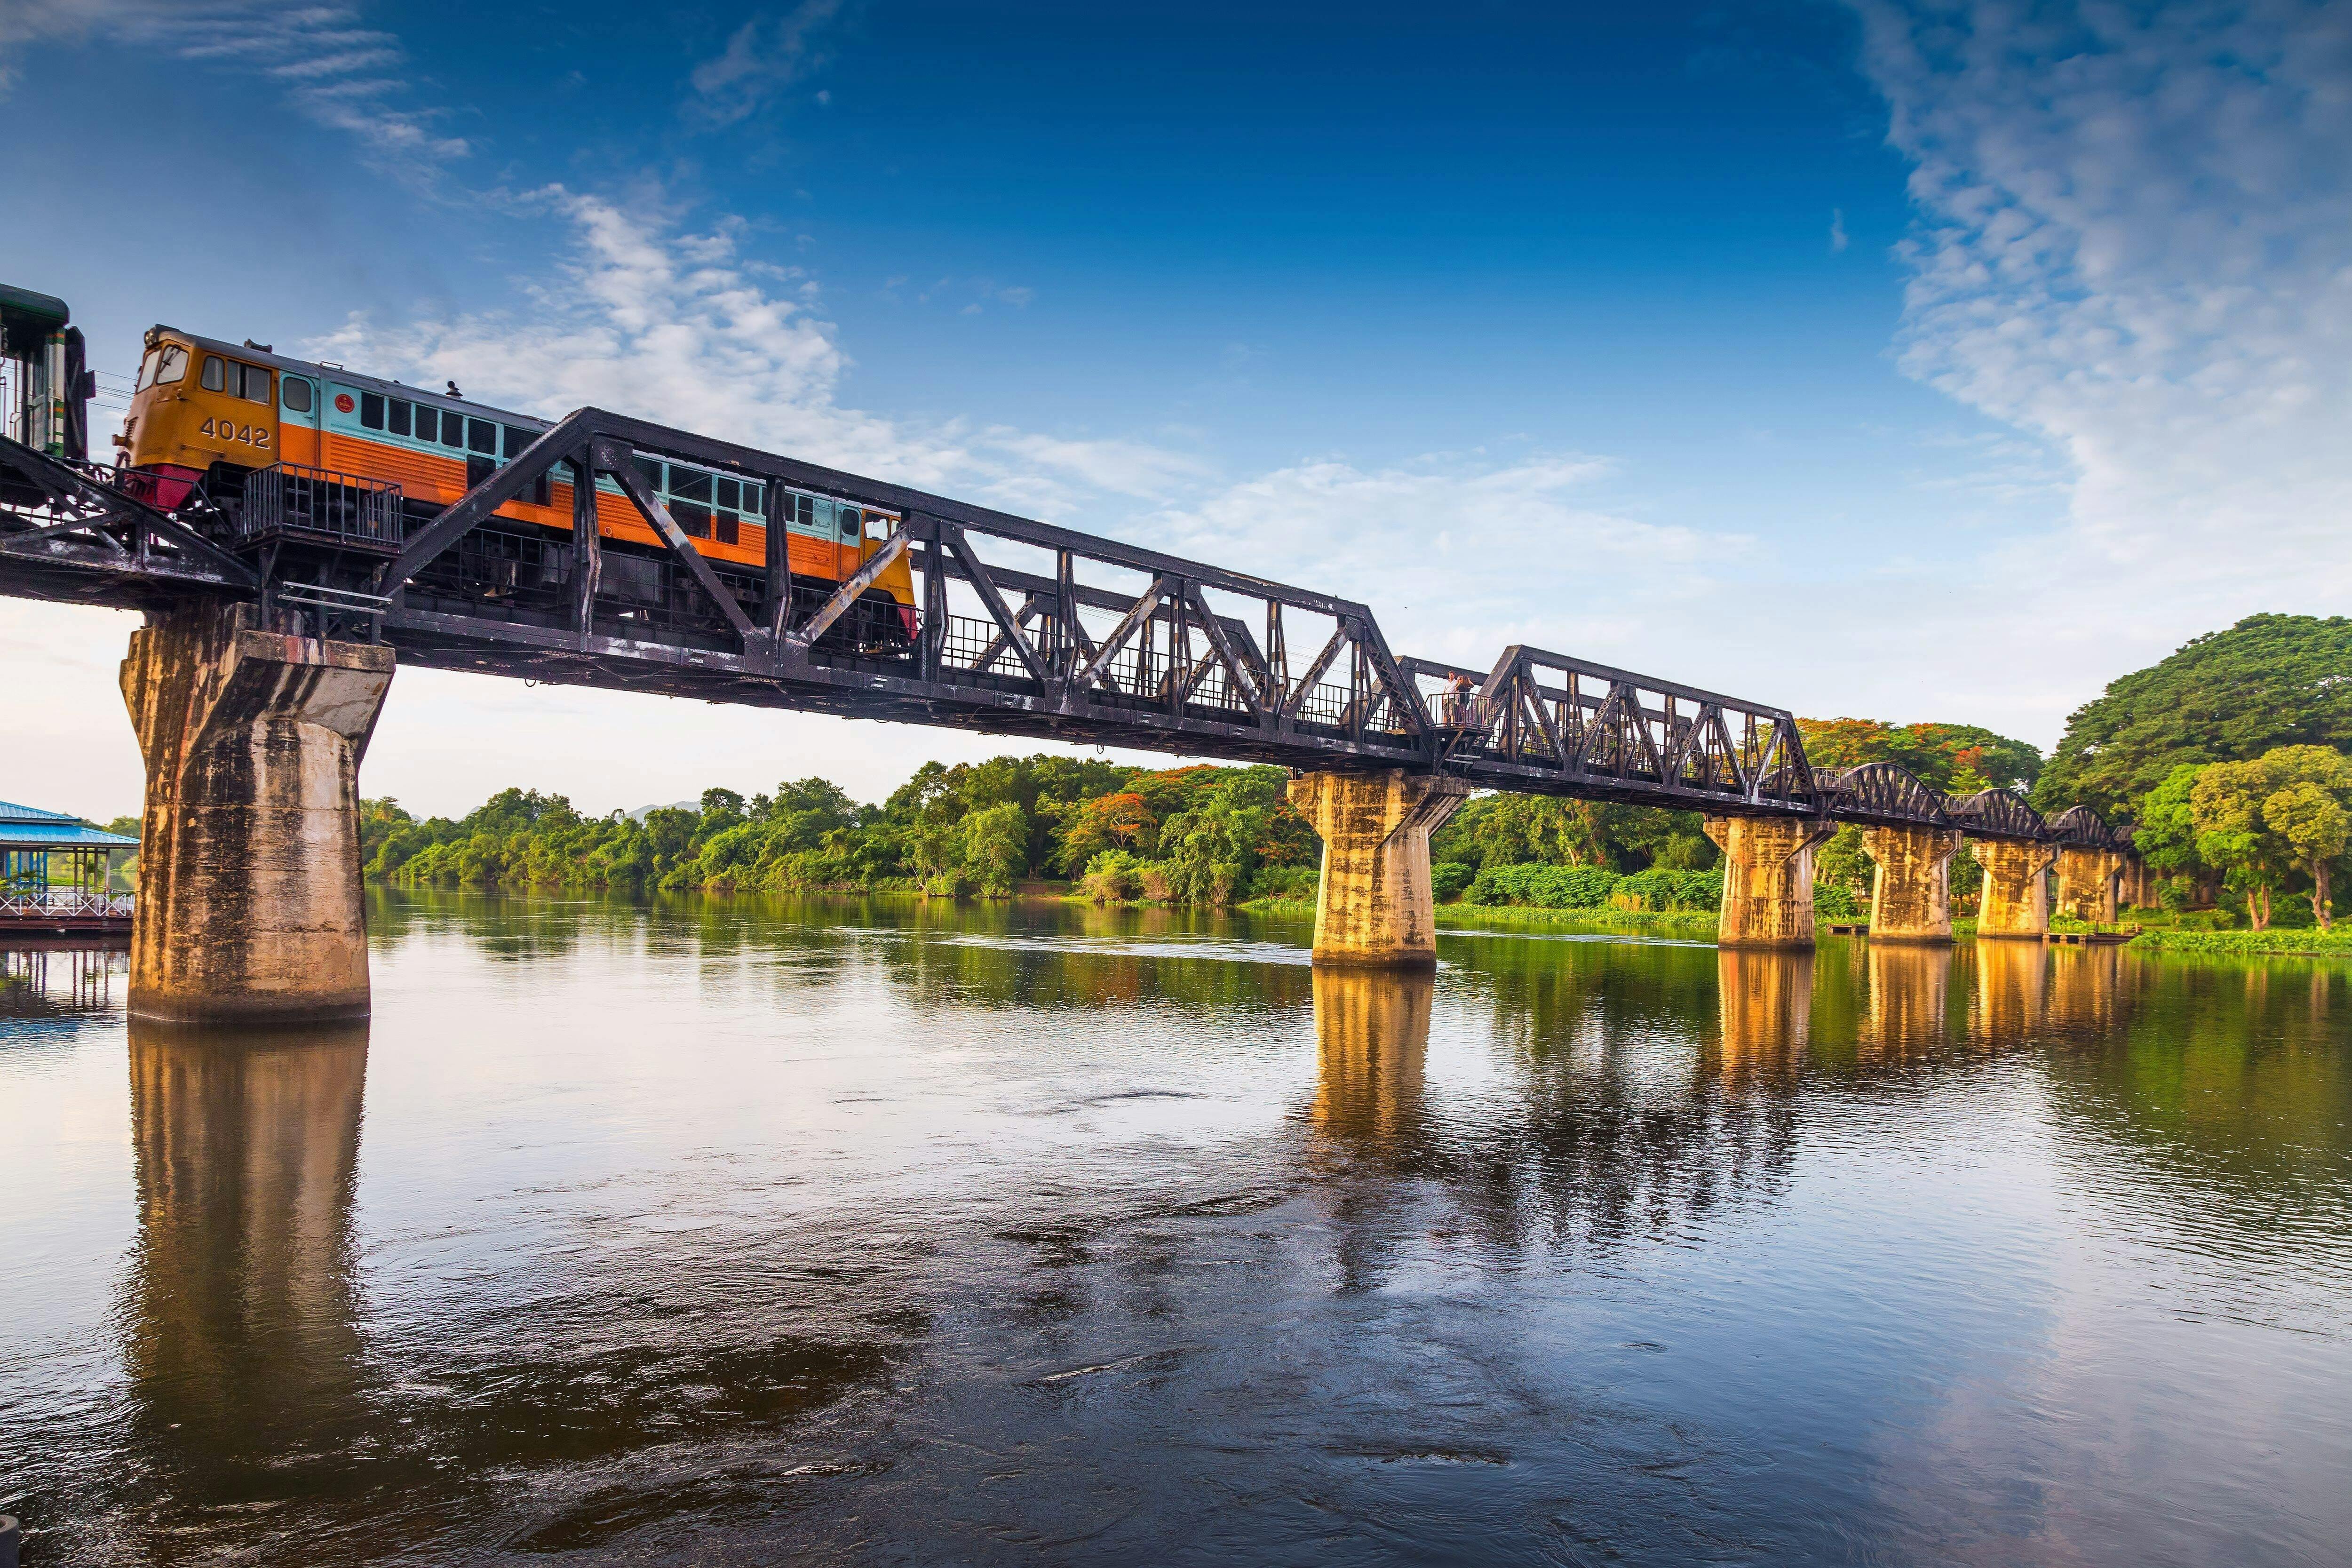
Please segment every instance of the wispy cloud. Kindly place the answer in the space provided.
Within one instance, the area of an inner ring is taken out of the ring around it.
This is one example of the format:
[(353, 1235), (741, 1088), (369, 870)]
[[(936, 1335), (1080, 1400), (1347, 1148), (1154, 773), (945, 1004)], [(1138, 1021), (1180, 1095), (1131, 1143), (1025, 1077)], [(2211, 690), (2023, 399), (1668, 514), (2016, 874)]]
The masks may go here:
[(2291, 0), (2142, 7), (1945, 3), (1906, 7), (1864, 0), (1865, 68), (1890, 104), (1890, 142), (1915, 163), (1909, 188), (1922, 218), (1905, 253), (1912, 271), (1899, 345), (1902, 367), (1925, 383), (2053, 443), (2074, 469), (2066, 528), (2008, 558), (2013, 613), (2037, 619), (2042, 658), (2070, 638), (2148, 653), (2255, 608), (2340, 608), (2352, 585), (2352, 553), (2343, 549), (2352, 492), (2352, 271), (2342, 245), (2352, 226), (2352, 11)]
[(453, 378), (477, 395), (551, 417), (592, 404), (839, 467), (929, 487), (961, 486), (982, 498), (1056, 516), (1105, 494), (1155, 501), (1203, 471), (1195, 458), (1134, 439), (1055, 436), (957, 421), (918, 425), (845, 406), (836, 394), (847, 360), (817, 309), (818, 289), (806, 275), (742, 256), (736, 224), (684, 233), (656, 215), (556, 185), (518, 199), (520, 205), (557, 216), (573, 234), (570, 258), (545, 280), (530, 285), (519, 310), (390, 324), (354, 315), (339, 331), (309, 346), (323, 356), (431, 382)]
[(685, 107), (688, 117), (714, 126), (732, 125), (754, 115), (787, 88), (809, 77), (825, 62), (816, 37), (842, 10), (842, 0), (806, 0), (783, 16), (754, 16), (731, 34), (722, 53), (696, 66), (689, 78), (693, 91)]
[(1829, 248), (1833, 253), (1840, 253), (1848, 248), (1849, 239), (1842, 209), (1833, 208), (1829, 231)]
[(366, 26), (359, 6), (334, 0), (6, 0), (0, 4), (0, 91), (13, 83), (28, 47), (103, 40), (165, 50), (181, 58), (274, 80), (295, 109), (316, 123), (352, 134), (368, 163), (407, 179), (423, 178), (470, 152), (467, 142), (441, 130), (445, 114), (410, 104), (407, 84), (393, 72), (406, 62), (407, 55), (395, 35)]

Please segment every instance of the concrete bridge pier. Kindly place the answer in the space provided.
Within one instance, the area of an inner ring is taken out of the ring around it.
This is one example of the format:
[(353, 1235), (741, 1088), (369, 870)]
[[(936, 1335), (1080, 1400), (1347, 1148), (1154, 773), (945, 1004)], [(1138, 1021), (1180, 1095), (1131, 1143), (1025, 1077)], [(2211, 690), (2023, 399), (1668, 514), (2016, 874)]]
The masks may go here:
[(1724, 852), (1726, 875), (1717, 945), (1729, 948), (1811, 948), (1814, 941), (1813, 851), (1832, 834), (1835, 825), (1810, 817), (1710, 817), (1704, 824), (1708, 837)]
[(260, 630), (256, 606), (198, 602), (151, 614), (148, 625), (133, 634), (120, 681), (143, 753), (147, 775), (129, 995), (129, 1010), (138, 1016), (186, 1022), (289, 1023), (365, 1016), (371, 1005), (362, 889), (357, 771), (394, 671), (392, 649)]
[(1467, 796), (1470, 786), (1458, 778), (1392, 770), (1364, 773), (1305, 773), (1290, 780), (1288, 798), (1324, 842), (1313, 948), (1314, 963), (1384, 968), (1433, 968), (1436, 962), (1429, 837)]
[(1990, 838), (1974, 840), (1974, 852), (1985, 876), (1979, 896), (1978, 938), (2021, 938), (2038, 942), (2048, 932), (2051, 910), (2047, 875), (2057, 852), (2047, 844)]
[(2089, 922), (2114, 922), (2117, 914), (2117, 880), (2123, 867), (2123, 857), (2111, 851), (2067, 847), (2060, 849), (2056, 863), (2057, 878), (2056, 903), (2060, 913)]
[(1874, 942), (1945, 943), (1952, 942), (1948, 866), (1962, 839), (1958, 830), (1919, 826), (1864, 828), (1863, 843), (1875, 864), (1870, 936)]

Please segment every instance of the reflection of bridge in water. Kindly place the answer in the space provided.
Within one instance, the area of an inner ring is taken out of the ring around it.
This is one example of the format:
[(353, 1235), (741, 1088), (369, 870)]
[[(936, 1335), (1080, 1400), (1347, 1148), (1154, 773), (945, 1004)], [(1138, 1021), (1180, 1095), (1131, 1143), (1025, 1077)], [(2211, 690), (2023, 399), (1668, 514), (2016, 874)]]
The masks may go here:
[[(2346, 1098), (2336, 1054), (2304, 1047), (2340, 1037), (2345, 978), (2336, 972), (2163, 965), (2121, 951), (1993, 943), (1903, 951), (1831, 942), (1818, 955), (1509, 939), (1466, 941), (1436, 977), (1110, 951), (1097, 941), (954, 943), (928, 929), (914, 942), (839, 938), (846, 963), (930, 1019), (941, 1001), (1104, 1026), (1140, 1005), (1220, 1017), (1234, 998), (1302, 1049), (1311, 1012), (1314, 1073), (1286, 1129), (1263, 1131), (1279, 1185), (1325, 1204), (1339, 1289), (1370, 1290), (1438, 1245), (1496, 1257), (1559, 1247), (1601, 1254), (1658, 1239), (1685, 1240), (1783, 1203), (1813, 1143), (1835, 1146), (1832, 1119), (1860, 1105), (1929, 1105), (1915, 1091), (1927, 1076), (2021, 1068), (2049, 1087), (2049, 1102), (2128, 1173), (2135, 1149), (2179, 1166), (2259, 1213), (2288, 1184), (2276, 1172), (2231, 1164), (2244, 1129), (2200, 1124), (2205, 1109), (2164, 1099), (2195, 1078), (2197, 1045), (2158, 1028), (2197, 1008), (2242, 1007), (2244, 1038), (2284, 1044), (2273, 1058), (2210, 1062), (2273, 1085), (2251, 1114), (2311, 1116), (2314, 1163), (2341, 1159)], [(461, 1365), (368, 1318), (356, 1219), (368, 1041), (364, 1030), (317, 1030), (262, 1044), (131, 1023), (129, 1070), (138, 1224), (118, 1304), (137, 1473), (119, 1482), (125, 1513), (189, 1535), (221, 1522), (187, 1500), (236, 1507), (291, 1498), (312, 1519), (362, 1521), (393, 1491), (480, 1519), (493, 1511), (480, 1479), (607, 1463), (646, 1448), (683, 1390), (716, 1388), (761, 1441), (802, 1405), (757, 1404), (782, 1386), (815, 1404), (887, 1367), (887, 1354), (773, 1345), (772, 1301), (724, 1315), (745, 1259), (650, 1250), (625, 1298), (661, 1302), (641, 1343), (604, 1334), (611, 1298), (559, 1302), (524, 1335), (473, 1323)], [(596, 939), (555, 916), (474, 943), (473, 962), (507, 964)], [(843, 1323), (901, 1304), (887, 1278), (850, 1272), (822, 1309)], [(471, 1304), (510, 1313), (518, 1287), (544, 1306), (574, 1265), (538, 1258)], [(760, 951), (739, 928), (681, 921), (663, 940), (698, 961)], [(756, 1269), (804, 1261), (822, 1222), (799, 1216), (761, 1237)], [(722, 1321), (689, 1346), (665, 1342), (700, 1305), (719, 1303)]]

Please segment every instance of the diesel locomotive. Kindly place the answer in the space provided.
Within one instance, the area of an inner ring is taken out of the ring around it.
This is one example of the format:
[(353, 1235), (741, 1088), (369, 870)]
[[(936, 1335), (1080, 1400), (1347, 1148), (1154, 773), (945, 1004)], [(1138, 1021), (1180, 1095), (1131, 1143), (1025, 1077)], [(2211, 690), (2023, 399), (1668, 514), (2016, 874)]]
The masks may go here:
[[(363, 489), (414, 525), (447, 507), (549, 428), (549, 422), (464, 398), (454, 384), (439, 394), (324, 363), (286, 357), (249, 340), (236, 345), (160, 325), (149, 330), (123, 431), (114, 437), (123, 489), (167, 512), (205, 511), (238, 522), (281, 487), (263, 481), (295, 475), (312, 491), (320, 484)], [(901, 520), (847, 500), (782, 487), (760, 477), (639, 452), (634, 464), (723, 583), (748, 603), (766, 596), (769, 528), (784, 527), (794, 597), (820, 601), (884, 544)], [(527, 606), (536, 589), (556, 587), (572, 555), (573, 471), (566, 463), (552, 469), (417, 582), (417, 592), (500, 596)], [(603, 560), (599, 591), (622, 616), (667, 616), (694, 595), (662, 542), (611, 477), (599, 478), (594, 509)], [(880, 651), (906, 647), (917, 626), (911, 572), (904, 554), (884, 570), (833, 636)]]

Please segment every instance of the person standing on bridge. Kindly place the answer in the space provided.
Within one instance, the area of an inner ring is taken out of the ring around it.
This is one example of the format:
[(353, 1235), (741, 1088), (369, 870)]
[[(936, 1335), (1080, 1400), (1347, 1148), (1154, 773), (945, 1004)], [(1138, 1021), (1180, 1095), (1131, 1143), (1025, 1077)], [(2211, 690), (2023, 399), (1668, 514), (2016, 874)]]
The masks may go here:
[(1457, 671), (1449, 679), (1444, 696), (1444, 722), (1450, 727), (1460, 728), (1466, 727), (1473, 693), (1473, 685), (1465, 674)]

